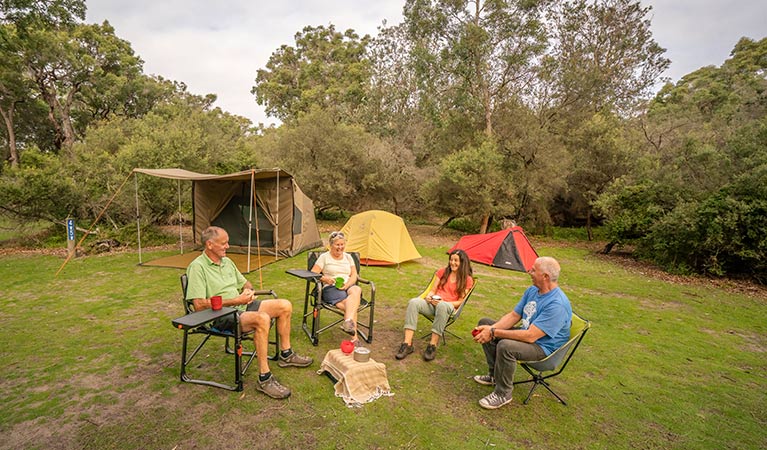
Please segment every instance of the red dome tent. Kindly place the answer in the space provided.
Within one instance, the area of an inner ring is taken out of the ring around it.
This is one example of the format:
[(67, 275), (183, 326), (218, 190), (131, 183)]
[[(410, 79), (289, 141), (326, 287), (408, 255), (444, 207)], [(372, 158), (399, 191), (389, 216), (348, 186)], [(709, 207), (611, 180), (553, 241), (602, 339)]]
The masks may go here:
[(530, 243), (521, 227), (516, 226), (498, 232), (463, 236), (456, 245), (451, 248), (448, 253), (456, 249), (461, 249), (465, 251), (471, 261), (506, 269), (527, 272), (533, 265), (538, 255)]

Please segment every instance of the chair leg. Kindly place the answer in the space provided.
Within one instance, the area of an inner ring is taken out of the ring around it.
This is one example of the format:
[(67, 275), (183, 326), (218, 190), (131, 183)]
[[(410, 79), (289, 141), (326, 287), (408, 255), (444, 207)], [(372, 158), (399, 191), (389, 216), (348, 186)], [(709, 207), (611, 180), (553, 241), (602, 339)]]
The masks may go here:
[(185, 329), (182, 351), (182, 362), (180, 378), (182, 382), (211, 386), (233, 391), (243, 391), (243, 385), (240, 370), (240, 359), (238, 355), (235, 355), (235, 385), (229, 385), (212, 381), (191, 378), (186, 372), (187, 367), (212, 335), (206, 335), (192, 353), (187, 358), (188, 338), (188, 333)]
[(532, 382), (533, 384), (526, 398), (523, 402), (523, 404), (527, 404), (537, 387), (540, 385), (547, 389), (550, 393), (556, 397), (559, 402), (566, 406), (567, 404), (558, 394), (553, 391), (548, 383), (539, 375), (533, 375), (533, 379), (523, 381), (519, 382), (515, 382), (514, 384), (520, 384), (528, 382)]
[(567, 403), (556, 393), (552, 390), (550, 386), (546, 381), (542, 380), (541, 380), (540, 384), (542, 385), (564, 405), (567, 406)]
[[(359, 323), (359, 316), (357, 323), (357, 333), (366, 343), (371, 343), (373, 339), (373, 311), (369, 309), (369, 322), (367, 325)], [(360, 326), (361, 327), (367, 330), (367, 331), (360, 330)]]

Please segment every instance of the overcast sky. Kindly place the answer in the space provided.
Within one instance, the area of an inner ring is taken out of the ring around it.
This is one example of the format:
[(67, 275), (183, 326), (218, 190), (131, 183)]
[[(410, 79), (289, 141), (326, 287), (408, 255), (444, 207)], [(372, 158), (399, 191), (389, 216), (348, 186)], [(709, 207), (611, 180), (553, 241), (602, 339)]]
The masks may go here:
[[(87, 23), (100, 23), (106, 19), (114, 26), (117, 36), (130, 42), (134, 51), (144, 60), (144, 72), (186, 83), (190, 92), (201, 95), (212, 93), (218, 96), (217, 106), (228, 112), (246, 117), (257, 123), (275, 123), (274, 119), (268, 118), (250, 91), (254, 84), (257, 70), (265, 66), (272, 52), (282, 44), (295, 45), (294, 35), (305, 26), (334, 25), (339, 32), (351, 28), (361, 35), (375, 35), (383, 20), (389, 25), (401, 23), (404, 0), (287, 0), (261, 1), (247, 0), (87, 0)], [(767, 0), (643, 0), (643, 4), (652, 6), (652, 29), (655, 40), (667, 50), (666, 55), (673, 63), (664, 75), (676, 81), (682, 76), (706, 65), (721, 65), (740, 37), (746, 36), (757, 40), (767, 37)]]

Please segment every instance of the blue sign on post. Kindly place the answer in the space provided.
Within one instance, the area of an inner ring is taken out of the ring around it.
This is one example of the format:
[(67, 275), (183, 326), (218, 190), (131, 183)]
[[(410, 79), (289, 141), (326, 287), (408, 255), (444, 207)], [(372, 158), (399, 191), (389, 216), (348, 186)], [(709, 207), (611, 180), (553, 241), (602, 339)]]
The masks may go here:
[(75, 240), (75, 224), (74, 219), (67, 219), (67, 238), (70, 242)]

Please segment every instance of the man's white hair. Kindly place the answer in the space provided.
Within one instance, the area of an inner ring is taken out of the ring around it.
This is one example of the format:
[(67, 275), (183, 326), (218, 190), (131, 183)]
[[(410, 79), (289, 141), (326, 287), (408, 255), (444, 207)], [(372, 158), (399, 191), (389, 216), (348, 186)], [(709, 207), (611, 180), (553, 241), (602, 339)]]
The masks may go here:
[(204, 245), (209, 241), (217, 238), (224, 229), (216, 226), (210, 226), (204, 230), (201, 234), (201, 240)]
[(545, 273), (549, 275), (549, 279), (553, 282), (557, 282), (560, 272), (560, 266), (556, 259), (549, 257), (540, 257), (535, 260), (539, 265), (540, 269)]

